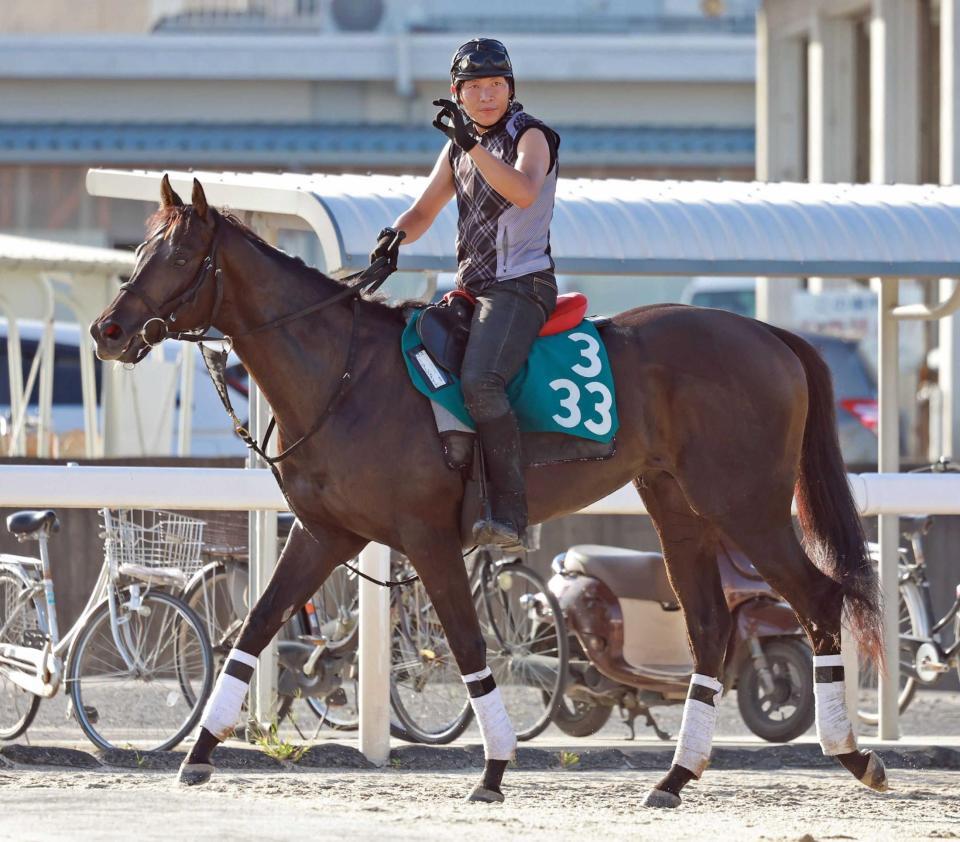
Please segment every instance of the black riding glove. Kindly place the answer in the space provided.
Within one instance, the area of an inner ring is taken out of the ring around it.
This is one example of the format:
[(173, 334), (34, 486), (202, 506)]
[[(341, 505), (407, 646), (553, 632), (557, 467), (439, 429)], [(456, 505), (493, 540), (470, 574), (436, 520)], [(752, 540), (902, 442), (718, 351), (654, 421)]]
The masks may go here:
[[(461, 110), (454, 102), (444, 99), (433, 100), (433, 105), (441, 107), (432, 125), (445, 134), (448, 138), (465, 152), (469, 152), (478, 142), (479, 138), (474, 135), (468, 127), (468, 122)], [(449, 122), (444, 122), (445, 116)]]
[(405, 236), (405, 232), (398, 231), (391, 227), (385, 227), (378, 235), (378, 240), (376, 246), (370, 255), (370, 262), (373, 263), (380, 258), (386, 258), (392, 267), (396, 268), (398, 260), (400, 243)]

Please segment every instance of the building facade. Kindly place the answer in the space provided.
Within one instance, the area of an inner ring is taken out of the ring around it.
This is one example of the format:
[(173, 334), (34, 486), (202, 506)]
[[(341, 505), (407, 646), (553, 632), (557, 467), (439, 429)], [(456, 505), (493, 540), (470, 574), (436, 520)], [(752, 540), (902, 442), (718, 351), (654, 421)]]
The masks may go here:
[(750, 179), (754, 170), (754, 0), (702, 4), (701, 0), (531, 0), (523, 5), (497, 0), (484, 4), (484, 16), (465, 17), (451, 0), (105, 0), (81, 5), (65, 0), (7, 0), (0, 12), (0, 231), (65, 238), (101, 245), (127, 245), (139, 241), (145, 209), (87, 197), (82, 181), (89, 166), (349, 172), (428, 172), (444, 141), (432, 126), (433, 100), (448, 93), (450, 56), (458, 45), (479, 32), (506, 40), (515, 64), (518, 99), (561, 132), (563, 176)]
[[(757, 177), (761, 180), (785, 181), (955, 184), (960, 151), (957, 131), (958, 95), (956, 60), (960, 39), (955, 0), (764, 0), (757, 17)], [(925, 323), (919, 330), (922, 354), (901, 371), (901, 402), (908, 424), (904, 453), (915, 458), (960, 454), (960, 389), (956, 388), (960, 359), (960, 319), (953, 317)], [(761, 317), (789, 325), (793, 293), (802, 286), (815, 293), (855, 283), (879, 288), (877, 279), (852, 279), (848, 282), (811, 279), (761, 281), (758, 285), (758, 307)], [(911, 292), (931, 306), (950, 295), (956, 281), (944, 280), (939, 283), (901, 284), (901, 299)], [(917, 392), (927, 397), (918, 405)]]

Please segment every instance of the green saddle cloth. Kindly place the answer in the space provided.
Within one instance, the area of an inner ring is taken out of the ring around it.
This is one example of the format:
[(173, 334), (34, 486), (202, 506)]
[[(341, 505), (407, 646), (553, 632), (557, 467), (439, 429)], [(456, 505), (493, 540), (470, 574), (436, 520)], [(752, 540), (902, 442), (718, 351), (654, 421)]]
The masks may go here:
[[(571, 330), (538, 338), (534, 343), (526, 364), (507, 387), (507, 395), (517, 417), (521, 430), (527, 432), (558, 432), (606, 443), (612, 440), (619, 426), (617, 414), (613, 378), (605, 348), (595, 324), (586, 319)], [(415, 387), (428, 398), (440, 404), (472, 430), (475, 425), (465, 406), (459, 379), (437, 365), (422, 344), (416, 330), (416, 323), (422, 311), (418, 310), (410, 317), (402, 336), (401, 346), (408, 372)]]

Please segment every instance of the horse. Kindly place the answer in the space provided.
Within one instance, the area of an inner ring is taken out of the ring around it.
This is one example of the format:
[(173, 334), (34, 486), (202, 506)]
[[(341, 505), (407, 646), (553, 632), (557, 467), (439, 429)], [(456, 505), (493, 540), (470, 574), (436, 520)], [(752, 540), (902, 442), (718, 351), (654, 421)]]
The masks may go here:
[[(257, 656), (290, 616), (317, 590), (335, 567), (357, 556), (368, 542), (379, 542), (407, 555), (419, 575), (439, 616), (480, 722), (486, 757), (483, 777), (468, 796), (473, 801), (503, 801), (502, 776), (517, 743), (490, 672), (462, 558), (460, 512), (465, 478), (445, 464), (429, 401), (411, 385), (399, 348), (404, 319), (401, 307), (365, 297), (266, 243), (237, 218), (210, 205), (198, 180), (186, 205), (163, 176), (159, 209), (150, 217), (132, 276), (90, 328), (100, 359), (136, 364), (161, 336), (216, 328), (227, 337), (274, 412), (281, 450), (296, 441), (295, 451), (275, 467), (296, 520), (265, 592), (250, 610), (206, 709), (198, 738), (180, 769), (180, 782), (193, 785), (210, 779), (213, 749), (232, 733)], [(540, 466), (526, 469), (530, 523), (538, 523), (577, 511), (629, 483), (635, 485), (658, 532), (671, 585), (683, 612), (695, 667), (673, 763), (642, 801), (651, 807), (676, 807), (683, 787), (700, 778), (709, 760), (731, 620), (719, 578), (717, 555), (721, 547), (741, 550), (793, 608), (812, 645), (817, 729), (822, 749), (874, 791), (887, 788), (884, 766), (875, 753), (858, 749), (845, 705), (840, 648), (841, 622), (848, 624), (863, 654), (883, 665), (878, 586), (839, 450), (830, 372), (814, 348), (792, 333), (730, 312), (662, 303), (615, 314), (601, 329), (616, 387), (620, 424), (611, 458)], [(795, 495), (804, 538), (800, 542), (791, 523), (791, 503)]]

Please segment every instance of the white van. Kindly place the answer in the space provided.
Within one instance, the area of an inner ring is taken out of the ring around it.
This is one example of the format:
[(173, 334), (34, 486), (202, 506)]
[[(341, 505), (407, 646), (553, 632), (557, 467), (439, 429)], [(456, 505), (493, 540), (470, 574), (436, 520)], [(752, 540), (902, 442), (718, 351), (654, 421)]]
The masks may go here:
[[(75, 442), (64, 455), (82, 455), (76, 448), (76, 439), (84, 428), (79, 349), (81, 341), (92, 342), (86, 330), (76, 323), (57, 322), (54, 329), (55, 344), (53, 385), (52, 430), (54, 436), (64, 441), (69, 437)], [(246, 448), (236, 435), (197, 350), (193, 352), (194, 379), (190, 456), (200, 457), (245, 455)], [(0, 318), (0, 435), (8, 433), (12, 426), (7, 335), (7, 321)], [(29, 372), (43, 334), (43, 323), (31, 320), (17, 320), (20, 341), (23, 384), (27, 383)], [(228, 385), (233, 406), (240, 420), (246, 420), (248, 412), (247, 383), (246, 373), (234, 354), (228, 360)], [(159, 444), (151, 455), (172, 455), (177, 453), (179, 415), (179, 376), (173, 379), (168, 402), (173, 402), (173, 427), (168, 444)], [(30, 395), (27, 411), (27, 429), (35, 431), (39, 409), (39, 376)], [(171, 365), (179, 359), (182, 344), (169, 340), (151, 352), (151, 356), (161, 354), (165, 362)], [(100, 402), (103, 391), (104, 363), (98, 360), (95, 364), (96, 393)], [(103, 422), (103, 411), (101, 407), (99, 414), (101, 430)]]

